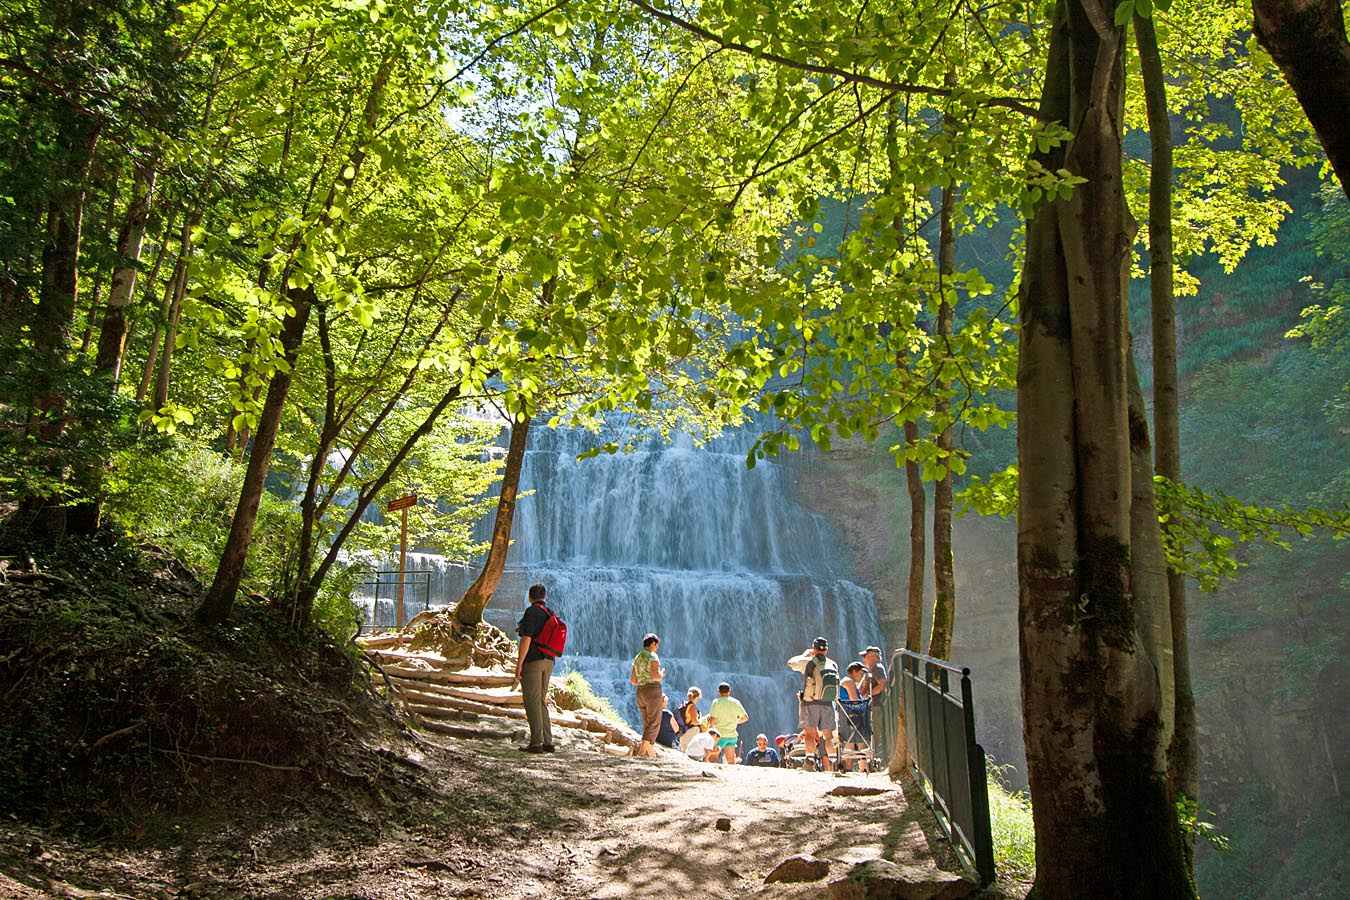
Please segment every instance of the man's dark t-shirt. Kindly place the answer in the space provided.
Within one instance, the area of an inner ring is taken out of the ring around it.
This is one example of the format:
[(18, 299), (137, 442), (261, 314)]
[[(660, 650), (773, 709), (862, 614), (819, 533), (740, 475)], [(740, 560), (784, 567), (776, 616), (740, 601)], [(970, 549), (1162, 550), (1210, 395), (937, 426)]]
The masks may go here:
[[(529, 637), (533, 639), (538, 635), (543, 625), (549, 619), (549, 614), (545, 609), (545, 603), (533, 603), (526, 611), (518, 624), (517, 632), (520, 637)], [(533, 641), (524, 658), (525, 663), (549, 659), (543, 653), (538, 650)]]
[(742, 762), (746, 765), (769, 766), (777, 767), (782, 765), (777, 749), (768, 746), (764, 751), (760, 751), (757, 746), (746, 753)]

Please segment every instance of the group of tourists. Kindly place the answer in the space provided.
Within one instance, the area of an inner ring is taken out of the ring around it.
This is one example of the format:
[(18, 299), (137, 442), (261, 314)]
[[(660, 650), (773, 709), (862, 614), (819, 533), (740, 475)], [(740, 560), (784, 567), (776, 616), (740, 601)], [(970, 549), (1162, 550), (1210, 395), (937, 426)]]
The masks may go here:
[[(847, 770), (855, 764), (862, 765), (870, 748), (872, 735), (871, 705), (885, 691), (887, 675), (879, 646), (869, 646), (859, 653), (861, 661), (851, 661), (841, 679), (837, 662), (829, 656), (829, 644), (826, 638), (817, 636), (808, 649), (787, 661), (787, 667), (803, 675), (803, 688), (798, 694), (801, 730), (800, 739), (806, 749), (802, 767), (830, 770), (835, 752), (834, 739), (839, 734), (841, 746), (841, 766)], [(840, 728), (840, 716), (845, 727)]]
[[(642, 723), (636, 756), (656, 759), (656, 744), (679, 749), (694, 760), (763, 766), (783, 766), (796, 744), (804, 745), (803, 767), (830, 770), (836, 734), (841, 742), (844, 768), (864, 755), (871, 742), (870, 705), (886, 689), (886, 673), (879, 646), (870, 646), (858, 654), (862, 661), (851, 661), (841, 678), (838, 665), (828, 654), (829, 644), (825, 637), (816, 637), (810, 648), (786, 661), (789, 668), (803, 675), (803, 685), (798, 693), (800, 733), (780, 736), (772, 743), (764, 732), (755, 735), (754, 747), (738, 758), (739, 727), (750, 720), (742, 703), (731, 694), (731, 684), (722, 681), (706, 715), (700, 715), (698, 705), (703, 693), (696, 685), (689, 688), (684, 703), (672, 711), (663, 685), (667, 673), (659, 658), (660, 636), (650, 632), (643, 637), (641, 650), (634, 658), (629, 673)], [(549, 651), (553, 614), (546, 606), (547, 591), (541, 583), (529, 587), (530, 605), (518, 624), (519, 646), (514, 678), (521, 688), (530, 735), (523, 752), (544, 753), (555, 751), (546, 701), (555, 658)]]

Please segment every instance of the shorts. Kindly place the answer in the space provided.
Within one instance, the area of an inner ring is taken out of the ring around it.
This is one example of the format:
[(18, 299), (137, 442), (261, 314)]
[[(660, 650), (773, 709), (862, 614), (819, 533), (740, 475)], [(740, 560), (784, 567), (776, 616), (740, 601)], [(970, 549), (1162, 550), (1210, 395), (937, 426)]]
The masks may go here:
[(833, 704), (817, 702), (802, 702), (801, 707), (801, 726), (803, 730), (810, 729), (833, 732), (836, 727), (836, 717)]
[(738, 739), (735, 737), (720, 737), (714, 746), (718, 749), (722, 749), (730, 747), (735, 747)]

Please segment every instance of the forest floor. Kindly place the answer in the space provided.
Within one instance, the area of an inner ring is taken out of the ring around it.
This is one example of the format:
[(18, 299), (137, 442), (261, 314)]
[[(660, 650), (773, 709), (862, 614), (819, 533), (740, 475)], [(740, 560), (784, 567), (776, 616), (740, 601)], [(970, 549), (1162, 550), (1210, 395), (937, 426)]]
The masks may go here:
[[(562, 732), (557, 754), (525, 755), (504, 741), (470, 741), (438, 737), (420, 738), (403, 767), (413, 766), (424, 792), (380, 804), (358, 803), (323, 792), (279, 804), (251, 803), (249, 790), (224, 789), (231, 802), (183, 817), (159, 817), (115, 840), (80, 837), (16, 820), (0, 820), (0, 896), (29, 900), (52, 898), (292, 898), (310, 900), (389, 900), (409, 898), (616, 898), (660, 895), (707, 898), (816, 898), (830, 896), (829, 882), (841, 879), (854, 862), (877, 857), (927, 868), (959, 869), (921, 799), (911, 803), (902, 787), (883, 774), (835, 774), (703, 764), (666, 750), (656, 761), (600, 754), (591, 739)], [(787, 857), (811, 854), (831, 865), (825, 879), (805, 884), (764, 883), (765, 876)], [(839, 787), (868, 789), (863, 795), (834, 795)]]
[[(830, 774), (697, 763), (670, 750), (655, 761), (608, 754), (587, 732), (555, 727), (556, 754), (523, 754), (505, 737), (466, 739), (416, 731), (372, 685), (351, 654), (321, 636), (291, 630), (263, 597), (240, 600), (223, 628), (198, 627), (192, 617), (202, 586), (171, 557), (106, 537), (36, 555), (0, 550), (0, 899), (103, 898), (110, 900), (349, 900), (617, 898), (647, 895), (716, 898), (823, 898), (864, 859), (913, 865), (915, 881), (959, 869), (920, 794), (879, 774)], [(828, 863), (828, 873), (809, 883), (764, 882), (782, 860), (808, 854)], [(950, 886), (886, 897), (964, 897), (967, 885)], [(985, 891), (985, 898), (1025, 895), (1025, 884)]]

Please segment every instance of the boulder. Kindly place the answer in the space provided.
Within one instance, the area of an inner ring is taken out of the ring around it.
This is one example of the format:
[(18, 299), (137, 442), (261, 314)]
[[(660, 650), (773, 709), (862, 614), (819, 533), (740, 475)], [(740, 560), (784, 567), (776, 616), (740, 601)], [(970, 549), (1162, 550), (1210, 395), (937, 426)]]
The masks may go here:
[(729, 832), (731, 829), (731, 819), (727, 817), (720, 817), (715, 822), (715, 826), (718, 831)]
[(879, 859), (870, 859), (855, 864), (843, 878), (831, 882), (829, 887), (832, 900), (961, 900), (976, 892), (979, 886), (961, 875), (930, 868), (901, 864)]
[(765, 883), (782, 882), (796, 883), (818, 881), (829, 875), (830, 864), (826, 861), (809, 855), (800, 855), (788, 858), (779, 863), (764, 879)]

